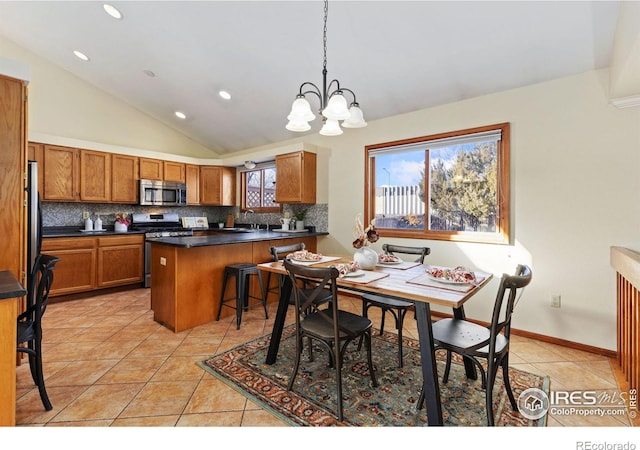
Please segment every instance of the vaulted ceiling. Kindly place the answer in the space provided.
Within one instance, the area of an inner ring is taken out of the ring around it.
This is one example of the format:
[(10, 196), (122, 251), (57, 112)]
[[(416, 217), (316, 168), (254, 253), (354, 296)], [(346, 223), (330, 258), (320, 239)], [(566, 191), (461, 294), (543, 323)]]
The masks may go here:
[[(322, 84), (323, 41), (323, 3), (319, 1), (112, 1), (125, 17), (118, 21), (105, 14), (101, 2), (69, 1), (0, 1), (0, 34), (152, 116), (222, 155), (246, 148), (285, 140), (298, 135), (285, 129), (286, 117), (301, 83), (307, 81)], [(329, 6), (327, 51), (329, 80), (337, 77), (342, 85), (353, 90), (368, 121), (608, 66), (612, 59), (614, 38), (621, 4), (616, 1), (531, 1), (496, 2), (476, 1), (330, 1)], [(71, 51), (80, 50), (91, 58), (87, 63), (75, 57)], [(228, 102), (217, 95), (223, 88), (233, 96)], [(308, 133), (316, 133), (321, 126), (317, 118)], [(188, 118), (180, 121), (173, 112), (182, 110)], [(314, 109), (319, 107), (316, 98), (309, 99)]]

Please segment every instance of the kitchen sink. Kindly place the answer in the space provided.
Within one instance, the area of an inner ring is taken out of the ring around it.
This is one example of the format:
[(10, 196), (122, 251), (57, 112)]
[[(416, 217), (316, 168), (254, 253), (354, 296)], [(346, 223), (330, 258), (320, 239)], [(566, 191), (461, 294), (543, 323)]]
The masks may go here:
[(219, 229), (221, 231), (233, 232), (238, 233), (247, 233), (252, 232), (257, 230), (246, 228), (230, 227), (227, 227)]

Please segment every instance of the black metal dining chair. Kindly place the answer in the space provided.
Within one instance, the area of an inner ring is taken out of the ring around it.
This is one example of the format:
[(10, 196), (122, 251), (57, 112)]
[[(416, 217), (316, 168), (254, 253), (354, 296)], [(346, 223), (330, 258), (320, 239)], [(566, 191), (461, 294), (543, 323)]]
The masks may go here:
[[(388, 311), (394, 318), (398, 336), (398, 366), (403, 368), (403, 349), (402, 345), (403, 333), (403, 326), (405, 315), (413, 306), (412, 302), (381, 295), (366, 294), (362, 296), (362, 309), (364, 317), (368, 317), (368, 312), (370, 308), (376, 307), (382, 310), (380, 332), (381, 336), (384, 332), (385, 318)], [(395, 255), (395, 253), (411, 255), (418, 255), (416, 262), (423, 264), (426, 256), (430, 254), (430, 248), (426, 247), (413, 247), (388, 244), (384, 244), (382, 248), (385, 254)]]
[(40, 254), (36, 259), (30, 280), (27, 309), (17, 317), (17, 352), (28, 354), (30, 370), (34, 383), (37, 385), (42, 402), (47, 412), (53, 408), (46, 391), (42, 363), (42, 319), (47, 307), (49, 294), (53, 281), (53, 270), (60, 259), (50, 255)]
[[(328, 351), (330, 365), (334, 367), (336, 373), (337, 409), (337, 416), (339, 421), (343, 421), (342, 372), (343, 356), (349, 343), (360, 337), (364, 338), (367, 354), (368, 369), (371, 377), (373, 387), (377, 387), (371, 352), (371, 332), (372, 324), (370, 320), (362, 316), (338, 309), (338, 294), (336, 282), (340, 272), (334, 267), (320, 268), (297, 265), (286, 258), (283, 265), (287, 271), (292, 286), (296, 315), (296, 361), (287, 388), (291, 392), (298, 371), (303, 350), (303, 339), (306, 337), (323, 345)], [(323, 310), (315, 310), (305, 314), (319, 299), (324, 297), (328, 290), (331, 295), (331, 307)], [(300, 280), (310, 278), (318, 283), (311, 289), (301, 289)]]
[[(268, 249), (272, 258), (272, 262), (276, 262), (278, 261), (290, 253), (306, 249), (305, 242), (300, 242), (298, 243), (281, 246), (272, 246)], [(275, 286), (271, 286), (271, 277), (272, 273), (268, 271), (266, 284), (267, 288), (267, 299), (270, 292), (271, 293), (275, 293), (279, 298), (284, 279), (284, 275), (278, 275), (278, 284)], [(293, 297), (290, 302), (293, 303)]]
[[(487, 422), (489, 426), (494, 426), (494, 419), (492, 393), (498, 369), (502, 368), (503, 381), (513, 410), (518, 412), (518, 407), (510, 384), (508, 372), (509, 366), (508, 362), (509, 352), (511, 319), (515, 307), (522, 293), (522, 289), (530, 283), (532, 276), (530, 267), (523, 265), (518, 265), (514, 275), (503, 274), (494, 305), (490, 326), (486, 327), (463, 319), (443, 319), (436, 322), (432, 325), (435, 346), (435, 350), (444, 349), (447, 353), (445, 370), (443, 376), (443, 383), (447, 383), (450, 371), (453, 352), (471, 360), (481, 373), (482, 388), (486, 390), (486, 404)], [(417, 404), (420, 408), (425, 398), (422, 393)], [(487, 360), (487, 367), (486, 372), (479, 359)]]

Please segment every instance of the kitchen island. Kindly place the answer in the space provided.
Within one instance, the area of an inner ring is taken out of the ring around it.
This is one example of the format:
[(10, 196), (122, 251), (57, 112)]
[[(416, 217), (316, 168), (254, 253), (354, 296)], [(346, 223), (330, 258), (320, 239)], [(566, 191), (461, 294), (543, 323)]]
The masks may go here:
[[(188, 329), (214, 321), (219, 306), (224, 268), (229, 264), (246, 262), (259, 263), (271, 261), (269, 247), (304, 242), (308, 250), (317, 251), (317, 237), (327, 235), (326, 232), (284, 233), (274, 231), (258, 230), (249, 232), (225, 233), (204, 236), (168, 237), (148, 239), (151, 244), (151, 308), (154, 313), (154, 320), (177, 333)], [(259, 295), (259, 287), (253, 282), (251, 289), (253, 295)], [(227, 297), (234, 295), (233, 288), (230, 284), (226, 292)], [(223, 309), (221, 318), (234, 312)], [(266, 301), (278, 301), (278, 296), (274, 295)], [(277, 285), (277, 280), (274, 276), (270, 285)]]

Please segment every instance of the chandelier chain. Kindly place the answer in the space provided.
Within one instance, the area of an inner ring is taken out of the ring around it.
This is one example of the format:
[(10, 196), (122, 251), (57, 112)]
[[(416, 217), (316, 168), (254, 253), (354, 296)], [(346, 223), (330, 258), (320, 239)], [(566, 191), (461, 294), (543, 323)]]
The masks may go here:
[(328, 0), (325, 0), (324, 5), (324, 17), (323, 40), (323, 48), (324, 52), (323, 67), (326, 72), (327, 62), (327, 29), (328, 7)]

